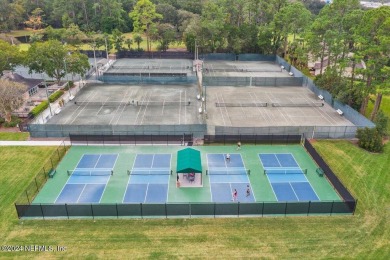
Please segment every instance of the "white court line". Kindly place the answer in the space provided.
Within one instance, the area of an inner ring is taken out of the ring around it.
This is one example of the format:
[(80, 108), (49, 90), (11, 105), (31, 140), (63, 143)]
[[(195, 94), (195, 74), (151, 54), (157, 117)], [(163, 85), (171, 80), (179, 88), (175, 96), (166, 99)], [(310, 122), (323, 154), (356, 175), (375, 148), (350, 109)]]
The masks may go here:
[(77, 203), (78, 203), (80, 198), (84, 191), (87, 185), (88, 184), (84, 184), (84, 186), (76, 202)]
[[(263, 114), (260, 108), (261, 107), (257, 107), (257, 109), (255, 109), (259, 112), (260, 116), (264, 119), (262, 120), (266, 120), (266, 119)], [(253, 92), (249, 92), (248, 95), (249, 93), (250, 100), (251, 100), (255, 103), (256, 103), (256, 99), (252, 97)]]
[[(144, 106), (139, 106), (139, 108), (136, 118), (134, 122), (134, 125), (137, 125), (138, 118), (140, 114), (141, 110), (143, 107)], [(143, 95), (141, 100), (140, 101), (141, 103), (145, 102), (143, 101), (147, 99), (146, 98), (149, 92), (148, 92), (144, 95)]]
[(106, 183), (102, 193), (100, 197), (99, 202), (100, 203), (103, 196), (106, 190), (107, 186), (108, 183), (111, 177), (111, 175), (110, 175)]
[(163, 98), (163, 104), (161, 112), (162, 117), (164, 113), (165, 102), (165, 98)]
[(99, 110), (97, 111), (96, 115), (98, 115), (100, 111), (101, 111), (104, 106), (104, 104), (108, 101), (109, 97), (107, 97), (107, 98), (101, 106)]
[(146, 105), (144, 111), (140, 125), (141, 124), (142, 125), (144, 120), (147, 109), (150, 101), (151, 101), (152, 94), (151, 91)]
[[(126, 107), (126, 105), (124, 105), (122, 111), (121, 111), (115, 124), (116, 125), (118, 125), (118, 123), (121, 118)], [(127, 100), (126, 102), (130, 102), (131, 97), (134, 92), (134, 90), (132, 90), (132, 91), (129, 96), (128, 94), (127, 96), (128, 92), (129, 91), (126, 91), (125, 96)]]
[(154, 158), (155, 158), (155, 154), (153, 154), (151, 166), (150, 168), (153, 168)]
[[(88, 100), (86, 105), (84, 105), (84, 106), (74, 118), (70, 123), (70, 124), (74, 124), (73, 123), (79, 116), (87, 106), (91, 100)], [(93, 99), (97, 94), (97, 93), (96, 91), (94, 96), (93, 94)]]
[[(269, 122), (273, 121), (272, 120), (272, 118), (269, 114), (269, 112), (266, 108), (266, 110), (264, 110), (265, 114), (264, 119), (267, 120)], [(259, 98), (258, 98), (256, 93), (254, 91), (253, 93), (255, 97), (255, 99), (259, 100)], [(271, 101), (270, 100), (270, 98), (267, 92), (265, 93), (268, 97), (268, 101)], [(267, 119), (266, 117), (268, 117), (268, 120)], [(268, 103), (270, 102), (268, 102), (266, 102)]]
[[(84, 107), (80, 106), (77, 106), (76, 110), (71, 113), (71, 117), (67, 120), (66, 121), (65, 123), (68, 124), (68, 123), (70, 124), (74, 122), (75, 118), (76, 120), (77, 118), (82, 111), (85, 107), (84, 105)], [(87, 99), (88, 101), (89, 99), (94, 97), (97, 93), (92, 92), (86, 97)], [(73, 119), (70, 123), (69, 122), (72, 118)], [(74, 115), (77, 113), (77, 114), (75, 117)]]
[(101, 154), (99, 154), (99, 157), (95, 164), (94, 168), (92, 169), (95, 169), (97, 164), (98, 164), (98, 162), (101, 156)]
[[(233, 125), (229, 115), (229, 113), (226, 106), (224, 107), (225, 109), (225, 111), (227, 115), (228, 120), (229, 119), (231, 127)], [(222, 92), (221, 95), (222, 102), (224, 102), (225, 103)]]
[(276, 195), (276, 194), (273, 188), (271, 181), (270, 182), (268, 174), (266, 174), (268, 181), (268, 182), (270, 185), (273, 192), (274, 196), (277, 202), (278, 201), (279, 201), (277, 196)]
[(182, 91), (180, 91), (180, 97), (179, 102), (180, 100), (179, 107), (179, 126), (181, 122), (181, 109), (182, 105), (181, 107), (181, 101)]
[[(122, 104), (120, 104), (115, 110), (111, 119), (109, 123), (109, 125), (111, 125), (113, 120), (114, 120), (117, 115), (119, 114), (120, 117), (120, 114), (116, 112), (121, 108)], [(128, 92), (128, 89), (123, 97), (122, 96), (121, 102), (123, 102), (126, 97), (126, 96)], [(126, 105), (122, 106), (125, 107), (125, 106)]]
[[(224, 126), (226, 126), (226, 123), (222, 112), (222, 108), (220, 107), (217, 109), (220, 111), (221, 117), (222, 117)], [(214, 95), (216, 96), (216, 99), (218, 103), (220, 102), (218, 96), (218, 94)]]
[(144, 204), (146, 202), (147, 194), (148, 194), (149, 182), (147, 185), (144, 201)]
[[(187, 124), (187, 106), (185, 106), (185, 111), (184, 109), (185, 115), (184, 113), (185, 118), (184, 116), (185, 124)], [(185, 100), (187, 100), (186, 91), (185, 89)]]
[(277, 156), (276, 155), (275, 153), (274, 155), (280, 166), (281, 168), (282, 166), (282, 165), (279, 160)]
[(295, 192), (295, 191), (290, 182), (288, 182), (291, 188), (292, 189), (297, 200), (298, 201), (300, 201), (296, 193)]

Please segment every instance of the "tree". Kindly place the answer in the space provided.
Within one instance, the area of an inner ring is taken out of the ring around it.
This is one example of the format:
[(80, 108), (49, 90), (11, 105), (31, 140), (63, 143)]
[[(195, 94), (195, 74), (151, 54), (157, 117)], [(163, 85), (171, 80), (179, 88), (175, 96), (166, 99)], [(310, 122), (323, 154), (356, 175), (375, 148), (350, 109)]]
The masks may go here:
[(143, 40), (143, 38), (138, 34), (134, 34), (134, 42), (138, 43), (137, 44), (137, 50), (140, 51), (140, 44)]
[(10, 122), (11, 120), (11, 113), (22, 105), (24, 101), (23, 99), (23, 95), (27, 90), (27, 86), (24, 85), (19, 83), (10, 81), (6, 79), (0, 79), (0, 115), (2, 115), (6, 121), (6, 122)]
[(69, 53), (69, 49), (60, 42), (55, 40), (49, 40), (49, 41), (40, 43), (40, 42), (33, 43), (27, 53), (27, 57), (25, 62), (29, 69), (30, 73), (33, 71), (37, 73), (46, 73), (48, 76), (56, 79), (58, 84), (66, 74), (66, 72), (70, 73), (74, 73), (81, 74), (89, 69), (88, 57), (86, 55), (75, 52), (73, 53)]
[(18, 24), (22, 22), (23, 22), (23, 16), (25, 12), (24, 8), (23, 7), (18, 1), (0, 0), (0, 32), (8, 32), (13, 29), (17, 28)]
[(141, 33), (145, 32), (147, 39), (147, 51), (151, 51), (151, 44), (150, 40), (152, 28), (155, 26), (155, 21), (162, 18), (162, 15), (156, 12), (156, 8), (154, 4), (148, 0), (138, 0), (137, 4), (134, 7), (133, 11), (128, 14), (132, 18), (135, 32)]
[(26, 25), (34, 30), (42, 29), (41, 28), (43, 24), (42, 18), (44, 15), (44, 11), (40, 8), (35, 8), (31, 13), (28, 20), (26, 21), (25, 22)]
[(20, 52), (17, 46), (12, 45), (4, 41), (0, 40), (0, 74), (1, 76), (4, 70), (13, 70), (16, 66), (21, 64), (23, 62), (24, 54), (25, 53)]
[(357, 29), (356, 33), (358, 37), (359, 47), (359, 53), (364, 59), (366, 66), (367, 67), (359, 71), (364, 75), (365, 86), (364, 90), (365, 96), (360, 109), (360, 114), (365, 114), (370, 94), (377, 94), (377, 101), (373, 113), (372, 118), (376, 118), (374, 117), (380, 106), (380, 101), (382, 97), (382, 93), (376, 91), (379, 87), (388, 86), (387, 79), (390, 71), (385, 67), (389, 65), (390, 49), (390, 7), (380, 7), (382, 8), (373, 9), (366, 11), (361, 19), (360, 25)]
[(359, 139), (358, 142), (359, 147), (360, 147), (371, 152), (382, 152), (383, 150), (382, 136), (379, 132), (377, 128), (367, 128), (367, 127), (362, 129), (362, 128), (357, 130), (357, 135), (355, 136)]
[(385, 115), (385, 113), (381, 110), (379, 110), (375, 118), (374, 122), (378, 131), (382, 136), (386, 136), (388, 134), (387, 130), (389, 119), (389, 117)]
[(128, 48), (129, 51), (131, 51), (131, 45), (133, 44), (133, 40), (130, 38), (129, 38), (125, 40), (125, 43)]
[(159, 44), (159, 49), (163, 51), (166, 51), (168, 48), (170, 43), (172, 43), (175, 39), (175, 30), (172, 24), (157, 24), (155, 34), (153, 35), (153, 39), (158, 41), (160, 45)]
[(117, 51), (121, 51), (123, 48), (122, 46), (125, 39), (122, 32), (117, 29), (114, 29), (112, 35), (113, 45), (114, 43), (115, 48)]
[(225, 24), (227, 16), (223, 9), (219, 7), (216, 3), (212, 2), (206, 2), (203, 7), (201, 19), (201, 38), (203, 38), (201, 41), (201, 45), (209, 49), (209, 51), (214, 52), (218, 49), (224, 47), (226, 43), (225, 32), (224, 27), (225, 29)]

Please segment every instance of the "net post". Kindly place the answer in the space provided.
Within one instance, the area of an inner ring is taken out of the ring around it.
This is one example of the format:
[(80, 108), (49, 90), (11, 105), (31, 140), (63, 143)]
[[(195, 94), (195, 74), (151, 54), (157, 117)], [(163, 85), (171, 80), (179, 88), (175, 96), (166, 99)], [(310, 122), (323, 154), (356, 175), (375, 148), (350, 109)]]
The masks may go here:
[(304, 169), (304, 174), (307, 174), (307, 169)]
[(170, 172), (170, 175), (174, 174), (173, 173), (172, 169)]
[(208, 175), (208, 170), (206, 170), (206, 175)]
[(248, 176), (249, 174), (250, 176), (250, 172), (251, 172), (249, 168), (247, 171)]
[(130, 170), (127, 170), (127, 174), (130, 175)]
[(69, 177), (71, 175), (69, 170), (67, 170), (67, 173)]
[(112, 169), (111, 171), (111, 175), (113, 175), (114, 171)]
[(264, 170), (264, 174), (266, 174), (266, 170)]

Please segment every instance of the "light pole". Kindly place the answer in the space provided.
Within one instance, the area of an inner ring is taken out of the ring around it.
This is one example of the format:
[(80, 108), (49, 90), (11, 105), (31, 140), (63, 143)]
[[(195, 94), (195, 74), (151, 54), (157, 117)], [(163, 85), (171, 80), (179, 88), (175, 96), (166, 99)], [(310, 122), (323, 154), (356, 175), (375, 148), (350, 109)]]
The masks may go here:
[[(66, 83), (69, 91), (70, 96), (72, 96), (71, 89), (69, 85), (69, 80), (66, 79)], [(64, 64), (66, 76), (67, 76), (68, 72), (67, 74), (67, 68), (66, 57), (64, 60)]]
[(50, 115), (53, 116), (53, 115), (50, 103), (48, 92), (46, 80), (43, 75), (44, 74), (41, 74), (44, 81), (45, 88), (46, 92), (47, 99), (50, 112)]

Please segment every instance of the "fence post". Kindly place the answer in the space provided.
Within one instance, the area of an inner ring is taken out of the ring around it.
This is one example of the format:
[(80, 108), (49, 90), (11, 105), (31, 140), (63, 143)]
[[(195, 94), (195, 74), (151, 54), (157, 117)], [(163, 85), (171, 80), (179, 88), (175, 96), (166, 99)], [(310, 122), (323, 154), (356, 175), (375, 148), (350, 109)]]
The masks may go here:
[(38, 184), (36, 178), (34, 178), (37, 190), (38, 193), (39, 191), (39, 189)]
[(91, 210), (91, 211), (93, 219), (94, 221), (94, 213), (92, 203), (90, 204)]
[(166, 220), (167, 218), (167, 203), (165, 203), (165, 210)]
[(287, 208), (288, 202), (286, 202), (285, 205), (285, 217), (287, 214)]
[(40, 204), (40, 207), (42, 215), (43, 220), (45, 220), (44, 214), (41, 202)]
[(26, 195), (28, 203), (31, 204), (30, 201), (27, 190), (25, 190)]
[(237, 203), (238, 207), (238, 212), (237, 216), (239, 219), (240, 213), (240, 202)]
[(263, 202), (262, 205), (262, 218), (264, 215), (264, 203), (266, 202)]
[(117, 220), (119, 218), (118, 205), (116, 202), (115, 206), (116, 204), (116, 208)]
[(143, 220), (143, 209), (142, 205), (144, 204), (140, 203), (140, 207), (141, 217)]
[(334, 203), (334, 199), (332, 202), (330, 213), (330, 216), (332, 216)]
[(356, 209), (358, 200), (356, 198), (354, 208), (352, 213), (354, 216)]
[(214, 203), (214, 219), (216, 216), (215, 214), (216, 210), (216, 203)]
[(307, 216), (309, 216), (311, 204), (311, 201), (309, 201), (308, 208)]
[(189, 207), (189, 217), (192, 218), (191, 204), (192, 203), (188, 203)]
[(60, 154), (58, 148), (57, 149), (58, 158), (60, 161)]
[(69, 221), (69, 215), (67, 205), (65, 202), (65, 206), (66, 214)]
[(52, 169), (54, 169), (54, 165), (52, 161), (52, 158), (50, 158), (50, 162), (51, 162)]

